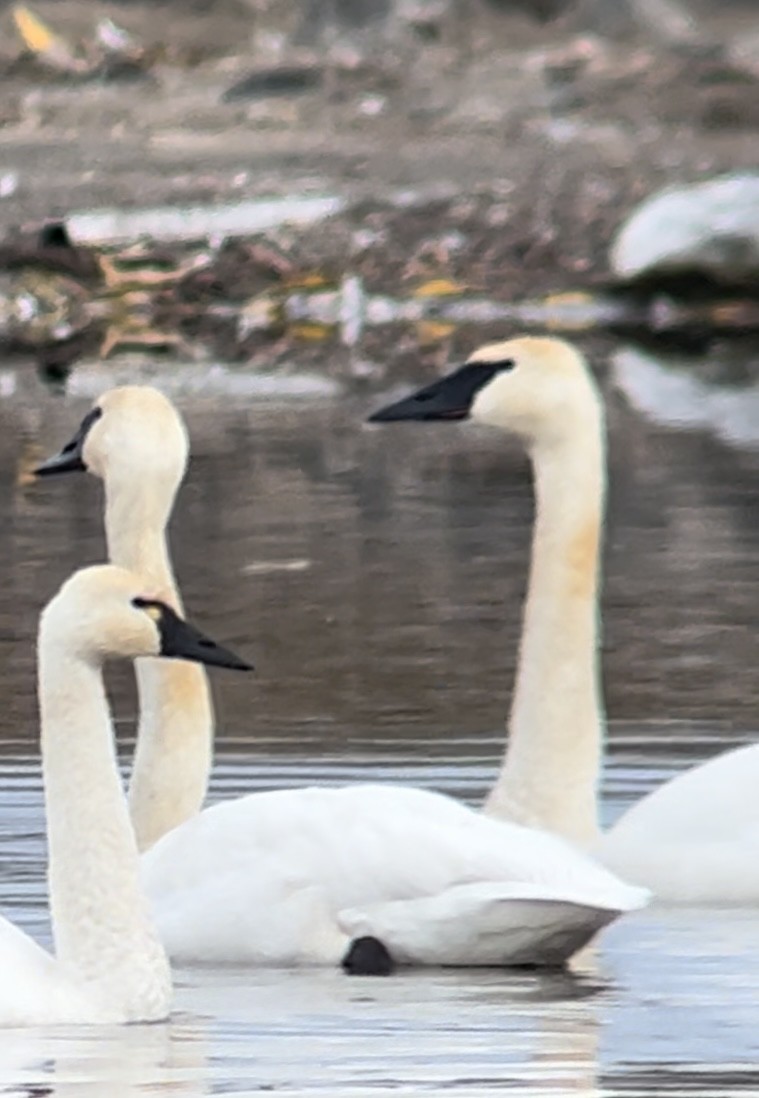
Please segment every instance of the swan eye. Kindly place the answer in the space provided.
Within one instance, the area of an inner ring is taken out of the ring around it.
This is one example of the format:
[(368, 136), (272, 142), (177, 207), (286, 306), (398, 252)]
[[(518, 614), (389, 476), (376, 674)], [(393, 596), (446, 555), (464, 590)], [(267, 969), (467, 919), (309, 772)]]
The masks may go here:
[(157, 624), (161, 623), (164, 615), (164, 609), (160, 603), (138, 597), (132, 600), (132, 605), (139, 609), (143, 610), (150, 619)]
[(477, 360), (467, 362), (462, 369), (471, 376), (479, 379), (478, 387), (482, 387), (499, 374), (509, 372), (517, 367), (516, 359), (508, 358), (500, 360)]
[(67, 443), (62, 449), (61, 454), (70, 454), (76, 451), (81, 453), (86, 438), (91, 428), (103, 415), (103, 410), (97, 405), (86, 414), (81, 423), (79, 430), (72, 440)]

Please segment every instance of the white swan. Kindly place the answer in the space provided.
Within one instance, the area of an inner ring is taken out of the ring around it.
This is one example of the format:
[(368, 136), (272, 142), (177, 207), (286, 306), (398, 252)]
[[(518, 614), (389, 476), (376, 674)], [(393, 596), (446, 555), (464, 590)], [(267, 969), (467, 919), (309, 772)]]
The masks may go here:
[(246, 666), (177, 617), (166, 605), (149, 597), (143, 582), (124, 570), (109, 565), (88, 568), (74, 574), (48, 604), (41, 617), (38, 640), (38, 665), (42, 756), (49, 858), (48, 883), (55, 952), (53, 957), (9, 921), (0, 918), (0, 1026), (70, 1023), (122, 1023), (161, 1020), (169, 1013), (172, 991), (168, 961), (151, 919), (139, 877), (138, 854), (118, 773), (109, 711), (102, 680), (102, 664), (110, 657), (133, 658), (149, 654), (197, 659), (226, 666)]
[(529, 586), (509, 728), (509, 744), (502, 768), (484, 808), (491, 815), (549, 829), (593, 850), (609, 868), (650, 889), (659, 899), (683, 903), (759, 903), (759, 745), (733, 750), (675, 777), (639, 801), (603, 836), (598, 825), (598, 793), (605, 723), (599, 678), (598, 623), (599, 554), (605, 489), (605, 432), (602, 402), (591, 373), (579, 351), (558, 339), (527, 337), (482, 347), (460, 370), (375, 414), (373, 421), (473, 419), (519, 435), (527, 445), (534, 467), (536, 515)]
[[(365, 785), (338, 789), (307, 789), (254, 794), (206, 809), (168, 833), (143, 855), (143, 875), (162, 939), (173, 957), (184, 960), (229, 961), (287, 964), (344, 962), (350, 970), (374, 970), (388, 966), (387, 951), (399, 963), (444, 964), (561, 963), (618, 914), (641, 905), (647, 898), (553, 836), (489, 820), (444, 796), (414, 789)], [(44, 472), (86, 467), (103, 477), (107, 494), (106, 523), (111, 559), (135, 561), (140, 552), (150, 574), (170, 581), (163, 526), (187, 457), (181, 429), (169, 429), (167, 416), (179, 417), (168, 401), (153, 389), (130, 387), (105, 393), (64, 452), (41, 467)], [(177, 713), (194, 721), (191, 694), (178, 698)], [(180, 784), (192, 766), (174, 769), (173, 781)], [(165, 474), (156, 482), (149, 472), (154, 460)], [(157, 560), (145, 562), (144, 547), (150, 545)], [(201, 757), (207, 767), (211, 750), (204, 744)], [(195, 750), (198, 738), (190, 736), (187, 751)], [(209, 720), (204, 733), (210, 741), (212, 728)], [(162, 743), (158, 720), (155, 743)], [(141, 704), (153, 704), (142, 692)]]
[[(189, 447), (185, 426), (171, 403), (152, 387), (126, 386), (105, 393), (83, 421), (77, 434), (60, 453), (36, 470), (39, 476), (85, 469), (81, 452), (87, 441), (87, 468), (106, 482), (105, 526), (110, 561), (139, 575), (181, 615), (182, 604), (170, 564), (165, 529), (187, 464)], [(129, 808), (140, 851), (148, 849), (164, 834), (200, 811), (205, 798), (212, 761), (214, 717), (207, 677), (202, 667), (188, 663), (143, 659), (136, 663), (140, 715), (136, 749), (129, 788)]]

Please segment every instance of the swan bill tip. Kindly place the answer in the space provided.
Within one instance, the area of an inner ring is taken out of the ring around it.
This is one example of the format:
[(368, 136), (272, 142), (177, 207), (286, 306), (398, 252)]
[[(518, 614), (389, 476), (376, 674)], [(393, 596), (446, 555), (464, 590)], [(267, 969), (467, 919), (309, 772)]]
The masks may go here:
[(75, 435), (59, 452), (40, 464), (34, 470), (35, 477), (39, 478), (66, 473), (88, 471), (83, 456), (84, 445), (92, 427), (102, 416), (102, 409), (97, 405), (83, 419)]
[(78, 454), (70, 454), (61, 452), (44, 461), (33, 470), (33, 475), (37, 478), (43, 478), (64, 473), (86, 471), (86, 467)]
[(353, 940), (342, 960), (341, 965), (345, 972), (350, 975), (379, 976), (386, 976), (391, 974), (395, 967), (391, 954), (383, 943), (378, 939), (372, 936), (363, 936)]

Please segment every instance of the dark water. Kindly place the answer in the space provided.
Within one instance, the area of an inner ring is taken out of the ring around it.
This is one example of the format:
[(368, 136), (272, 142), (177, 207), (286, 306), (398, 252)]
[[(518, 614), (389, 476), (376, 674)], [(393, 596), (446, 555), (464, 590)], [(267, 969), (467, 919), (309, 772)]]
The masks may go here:
[[(526, 571), (532, 506), (526, 461), (502, 436), (444, 425), (368, 430), (360, 426), (371, 400), (286, 402), (219, 394), (179, 398), (192, 432), (194, 456), (172, 529), (174, 555), (188, 610), (198, 623), (257, 663), (254, 679), (214, 675), (219, 715), (219, 749), (212, 798), (256, 789), (359, 778), (410, 781), (477, 801), (494, 775), (503, 740)], [(728, 1095), (759, 1092), (759, 916), (752, 912), (650, 910), (613, 926), (569, 977), (479, 972), (406, 973), (389, 981), (354, 981), (332, 972), (179, 971), (177, 1015), (171, 1025), (105, 1033), (0, 1033), (0, 1093), (82, 1095), (321, 1093), (353, 1095), (399, 1093), (582, 1095)], [(604, 668), (610, 723), (610, 754), (604, 793), (607, 819), (674, 770), (755, 736), (759, 711), (756, 687), (759, 550), (759, 454), (715, 440), (706, 427), (684, 433), (657, 426), (610, 389), (611, 493), (606, 556)], [(33, 642), (39, 608), (71, 569), (103, 558), (100, 485), (85, 475), (25, 487), (17, 484), (19, 461), (61, 445), (89, 405), (87, 397), (57, 399), (24, 383), (0, 403), (0, 661), (0, 858), (3, 911), (44, 937), (44, 832), (35, 738)], [(128, 675), (112, 676), (125, 756), (129, 753), (134, 701)]]

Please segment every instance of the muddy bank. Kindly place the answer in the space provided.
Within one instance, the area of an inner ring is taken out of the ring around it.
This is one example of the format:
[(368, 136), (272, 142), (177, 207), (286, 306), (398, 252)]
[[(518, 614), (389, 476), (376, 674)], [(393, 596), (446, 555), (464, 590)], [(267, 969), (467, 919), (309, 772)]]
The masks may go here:
[[(219, 202), (286, 194), (332, 194), (345, 198), (348, 212), (305, 229), (272, 231), (253, 242), (285, 257), (287, 273), (336, 283), (347, 273), (360, 276), (369, 293), (412, 295), (427, 283), (444, 279), (490, 298), (503, 301), (602, 287), (609, 278), (608, 248), (612, 235), (634, 204), (660, 186), (754, 165), (759, 105), (759, 40), (752, 52), (757, 20), (744, 5), (693, 5), (707, 49), (684, 51), (645, 35), (599, 37), (581, 11), (540, 26), (520, 11), (472, 3), (462, 37), (449, 29), (436, 40), (412, 39), (376, 50), (294, 46), (274, 12), (227, 0), (219, 4), (102, 4), (96, 14), (109, 15), (153, 52), (144, 72), (129, 79), (74, 79), (49, 71), (22, 51), (3, 10), (0, 174), (12, 181), (0, 201), (0, 232), (94, 205), (141, 206), (153, 203)], [(269, 287), (273, 274), (243, 246), (228, 248), (211, 281), (200, 276), (187, 282), (185, 335), (194, 338), (192, 308), (206, 300), (235, 301)], [(92, 32), (93, 6), (49, 0), (33, 9), (74, 42)], [(224, 98), (231, 88), (274, 64), (313, 74), (310, 83)], [(435, 344), (443, 334), (432, 329), (408, 333), (407, 340)], [(268, 353), (266, 339), (232, 357)]]

